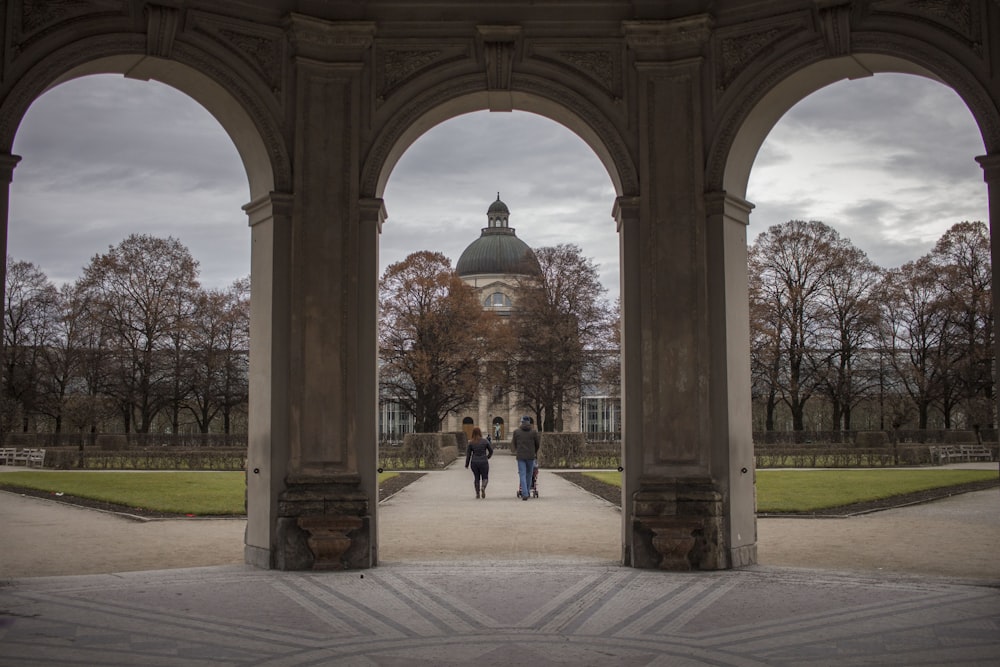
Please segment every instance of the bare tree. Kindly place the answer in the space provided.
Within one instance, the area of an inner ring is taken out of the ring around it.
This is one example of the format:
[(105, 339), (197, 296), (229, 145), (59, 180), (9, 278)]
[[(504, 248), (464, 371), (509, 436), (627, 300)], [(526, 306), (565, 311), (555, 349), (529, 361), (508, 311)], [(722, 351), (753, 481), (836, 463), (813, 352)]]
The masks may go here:
[(588, 375), (599, 375), (599, 367), (591, 369), (589, 365), (601, 363), (611, 319), (610, 307), (602, 298), (606, 291), (599, 279), (597, 268), (574, 243), (535, 249), (540, 271), (538, 276), (519, 280), (518, 296), (512, 321), (517, 342), (517, 352), (514, 358), (514, 386), (521, 398), (521, 405), (535, 412), (539, 419), (539, 428), (544, 431), (562, 431), (564, 427), (563, 413), (566, 405), (579, 399), (580, 388)]
[(200, 293), (192, 320), (191, 373), (192, 382), (191, 399), (187, 406), (202, 433), (208, 433), (213, 420), (219, 415), (223, 415), (223, 432), (230, 433), (232, 409), (248, 400), (248, 380), (247, 361), (249, 338), (249, 280), (243, 279), (235, 282), (226, 291), (214, 290)]
[(790, 410), (795, 431), (804, 430), (804, 407), (821, 381), (824, 368), (824, 361), (820, 338), (828, 287), (836, 265), (831, 259), (845, 243), (836, 231), (818, 221), (791, 221), (770, 228), (759, 236), (749, 251), (749, 270), (753, 281), (757, 281), (752, 293), (758, 301), (752, 308), (764, 309), (763, 319), (768, 322), (768, 333), (777, 345), (777, 354), (771, 363), (777, 364), (773, 374), (779, 394)]
[(480, 388), (487, 362), (491, 354), (490, 337), (491, 330), (502, 325), (496, 315), (483, 309), (472, 289), (458, 277), (447, 258), (442, 253), (419, 251), (388, 267), (380, 280), (379, 291), (380, 320), (379, 337), (381, 361), (380, 386), (383, 395), (399, 403), (414, 416), (416, 430), (436, 433), (446, 415), (472, 403)]
[(149, 432), (155, 418), (173, 399), (173, 387), (171, 347), (179, 329), (184, 326), (178, 304), (186, 300), (192, 302), (197, 288), (198, 265), (186, 247), (175, 239), (133, 234), (104, 254), (94, 256), (85, 270), (80, 283), (91, 301), (93, 314), (104, 322), (111, 337), (117, 381), (112, 391), (121, 411), (125, 431)]
[(826, 372), (821, 381), (824, 391), (831, 402), (832, 430), (851, 430), (851, 410), (878, 386), (878, 375), (871, 356), (864, 353), (872, 348), (879, 314), (875, 292), (881, 281), (881, 272), (862, 251), (843, 239), (841, 244), (835, 244), (834, 253), (830, 258), (832, 267), (826, 278), (825, 313), (822, 324), (824, 342), (820, 344), (829, 351), (825, 360)]
[(918, 428), (927, 429), (930, 407), (940, 397), (948, 369), (948, 361), (943, 355), (943, 344), (947, 330), (947, 314), (943, 304), (939, 281), (930, 258), (926, 256), (916, 261), (908, 263), (897, 269), (888, 271), (879, 290), (879, 299), (882, 309), (880, 332), (881, 346), (901, 385), (912, 401), (917, 413)]
[(990, 236), (986, 225), (981, 222), (962, 222), (954, 225), (938, 240), (930, 256), (939, 284), (943, 290), (942, 303), (947, 315), (951, 357), (953, 372), (950, 376), (951, 384), (955, 389), (954, 396), (942, 405), (946, 427), (951, 427), (953, 409), (958, 402), (963, 405), (970, 425), (977, 428), (993, 425), (994, 386), (993, 377), (993, 316), (991, 282)]
[(21, 430), (27, 432), (39, 406), (41, 376), (46, 349), (53, 341), (58, 292), (52, 283), (39, 268), (30, 262), (16, 261), (8, 256), (6, 264), (6, 276), (3, 332), (4, 362), (3, 367), (4, 433), (13, 429), (12, 419), (17, 415)]

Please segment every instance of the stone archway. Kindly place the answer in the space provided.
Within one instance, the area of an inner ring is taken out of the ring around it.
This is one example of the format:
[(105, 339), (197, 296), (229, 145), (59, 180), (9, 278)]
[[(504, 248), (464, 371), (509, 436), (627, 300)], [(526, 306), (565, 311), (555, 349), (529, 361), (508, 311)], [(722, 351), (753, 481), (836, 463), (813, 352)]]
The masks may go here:
[[(746, 173), (775, 112), (818, 80), (808, 66), (823, 62), (849, 75), (874, 57), (892, 57), (933, 74), (960, 92), (980, 124), (989, 155), (981, 158), (990, 187), (991, 216), (1000, 215), (1000, 87), (991, 69), (998, 58), (991, 31), (1000, 17), (1000, 7), (993, 0), (967, 0), (956, 11), (933, 4), (863, 0), (842, 3), (781, 0), (749, 6), (737, 0), (691, 3), (683, 16), (675, 3), (589, 2), (569, 10), (556, 0), (524, 3), (411, 2), (313, 3), (306, 14), (287, 11), (287, 2), (238, 3), (189, 0), (181, 6), (146, 1), (44, 3), (15, 0), (7, 5), (0, 74), (0, 168), (9, 183), (18, 158), (9, 154), (16, 125), (30, 102), (46, 87), (89, 68), (159, 78), (204, 103), (235, 140), (251, 180), (252, 284), (251, 414), (248, 486), (247, 562), (281, 569), (369, 567), (378, 563), (377, 527), (375, 338), (378, 235), (387, 213), (380, 196), (396, 157), (430, 125), (465, 109), (531, 110), (561, 122), (584, 139), (607, 167), (619, 195), (612, 206), (620, 237), (622, 313), (623, 453), (622, 563), (636, 567), (721, 569), (754, 563), (756, 554), (746, 298)], [(3, 187), (0, 208), (6, 226), (8, 189)]]

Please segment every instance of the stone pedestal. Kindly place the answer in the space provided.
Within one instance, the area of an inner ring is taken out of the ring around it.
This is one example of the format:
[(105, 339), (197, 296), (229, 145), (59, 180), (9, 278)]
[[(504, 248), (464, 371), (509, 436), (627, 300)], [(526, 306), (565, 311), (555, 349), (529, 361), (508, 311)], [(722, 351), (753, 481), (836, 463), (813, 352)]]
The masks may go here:
[(286, 490), (279, 496), (278, 511), (278, 550), (275, 567), (284, 570), (336, 570), (370, 568), (376, 564), (373, 551), (374, 539), (367, 495), (362, 491), (359, 476), (347, 474), (331, 475), (289, 476)]
[(722, 528), (722, 496), (714, 488), (710, 479), (698, 479), (681, 480), (641, 480), (640, 490), (633, 495), (633, 567), (676, 571), (724, 569), (728, 566)]

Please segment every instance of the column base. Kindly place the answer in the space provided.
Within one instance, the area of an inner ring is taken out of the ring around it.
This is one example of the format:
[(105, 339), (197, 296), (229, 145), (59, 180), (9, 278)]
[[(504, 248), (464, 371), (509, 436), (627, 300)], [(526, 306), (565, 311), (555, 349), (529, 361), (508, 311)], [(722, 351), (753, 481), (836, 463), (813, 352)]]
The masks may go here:
[(278, 509), (276, 551), (272, 562), (276, 570), (337, 570), (370, 568), (375, 564), (372, 546), (375, 542), (371, 529), (370, 504), (367, 495), (362, 491), (359, 475), (294, 475), (287, 478), (285, 491), (279, 496)]
[(640, 480), (640, 490), (633, 494), (632, 547), (632, 567), (676, 571), (725, 569), (729, 567), (728, 546), (724, 542), (722, 497), (709, 478)]

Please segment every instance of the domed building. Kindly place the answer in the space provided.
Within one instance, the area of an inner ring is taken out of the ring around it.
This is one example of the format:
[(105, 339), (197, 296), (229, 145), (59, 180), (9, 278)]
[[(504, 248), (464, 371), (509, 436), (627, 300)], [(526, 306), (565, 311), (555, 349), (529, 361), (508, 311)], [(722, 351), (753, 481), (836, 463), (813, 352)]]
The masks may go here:
[(509, 316), (515, 300), (514, 288), (518, 279), (539, 274), (538, 261), (530, 247), (516, 236), (515, 229), (509, 226), (509, 209), (497, 194), (497, 199), (490, 206), (487, 212), (488, 226), (482, 228), (480, 237), (467, 247), (458, 260), (456, 271), (461, 278), (479, 292), (484, 308), (491, 309), (503, 316)]
[[(533, 250), (516, 235), (515, 229), (509, 226), (510, 211), (498, 194), (487, 210), (487, 226), (482, 228), (480, 236), (461, 253), (455, 269), (462, 280), (475, 289), (483, 308), (491, 310), (502, 317), (509, 317), (517, 307), (517, 289), (520, 281), (540, 274), (540, 266)], [(504, 364), (484, 359), (487, 381), (474, 404), (446, 417), (441, 427), (444, 432), (464, 431), (469, 435), (474, 426), (478, 426), (495, 441), (509, 439), (509, 431), (517, 426), (526, 409), (518, 406), (518, 396), (506, 383)], [(563, 418), (566, 430), (580, 430), (592, 433), (617, 431), (620, 420), (620, 400), (583, 388), (581, 402), (577, 405), (564, 406)], [(380, 434), (387, 439), (397, 439), (412, 429), (412, 418), (390, 399), (380, 402)]]

